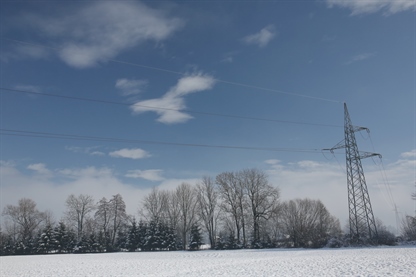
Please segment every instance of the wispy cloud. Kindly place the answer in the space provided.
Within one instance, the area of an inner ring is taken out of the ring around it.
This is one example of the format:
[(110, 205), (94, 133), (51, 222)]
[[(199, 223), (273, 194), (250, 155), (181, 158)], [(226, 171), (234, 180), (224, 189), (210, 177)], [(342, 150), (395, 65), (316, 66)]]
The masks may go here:
[[(61, 218), (64, 214), (66, 208), (65, 201), (70, 194), (85, 194), (90, 195), (97, 201), (103, 197), (110, 198), (116, 194), (121, 194), (126, 204), (126, 212), (131, 215), (137, 215), (138, 203), (151, 191), (151, 187), (144, 187), (123, 182), (119, 177), (118, 173), (107, 167), (94, 167), (53, 169), (57, 176), (62, 178), (50, 179), (46, 179), (36, 171), (30, 174), (19, 170), (18, 166), (12, 162), (4, 161), (0, 161), (1, 183), (1, 192), (0, 211), (3, 211), (4, 207), (10, 204), (15, 206), (19, 199), (26, 197), (34, 200), (38, 205), (38, 209), (42, 211), (47, 209), (52, 210), (56, 219)], [(194, 184), (200, 180), (194, 179), (166, 179), (156, 185), (162, 189), (174, 189), (183, 182)]]
[(139, 148), (133, 148), (131, 149), (125, 148), (115, 151), (111, 152), (108, 154), (112, 157), (119, 158), (139, 159), (141, 159), (146, 158), (151, 156), (148, 152)]
[(401, 156), (403, 158), (416, 158), (416, 149), (415, 149), (411, 150), (412, 151), (402, 153)]
[(337, 6), (350, 9), (352, 11), (351, 15), (356, 15), (368, 13), (373, 13), (383, 11), (385, 15), (389, 15), (408, 10), (416, 11), (416, 2), (412, 0), (325, 0), (329, 7)]
[(31, 85), (16, 85), (12, 87), (15, 88), (13, 89), (20, 90), (33, 92), (37, 92), (37, 93), (41, 92), (41, 88), (39, 86)]
[[(269, 168), (267, 171), (270, 183), (280, 187), (282, 195), (282, 200), (298, 198), (304, 198), (321, 199), (331, 213), (340, 218), (341, 224), (345, 224), (348, 217), (347, 184), (345, 168), (343, 163), (333, 162), (322, 162), (306, 160), (289, 163), (285, 163), (278, 160), (266, 160), (265, 162)], [(385, 172), (381, 172), (381, 167), (376, 165), (365, 167), (366, 180), (375, 216), (383, 220), (386, 224), (395, 225), (395, 215), (393, 211), (394, 206), (393, 199), (402, 212), (413, 212), (413, 204), (411, 200), (410, 195), (414, 187), (414, 167), (416, 163), (415, 159), (403, 159), (384, 165)], [(401, 157), (411, 158), (416, 151), (413, 150), (408, 152), (403, 153)]]
[[(0, 171), (2, 175), (2, 201), (0, 201), (0, 211), (8, 204), (15, 205), (20, 198), (27, 197), (37, 202), (40, 210), (52, 209), (58, 219), (62, 215), (65, 209), (65, 199), (72, 193), (77, 194), (81, 193), (91, 195), (97, 200), (104, 196), (108, 198), (115, 194), (120, 193), (126, 201), (128, 213), (135, 214), (141, 198), (149, 193), (151, 189), (125, 183), (119, 178), (120, 174), (107, 167), (88, 167), (80, 168), (48, 169), (44, 163), (34, 163), (27, 166), (34, 171), (29, 174), (20, 170), (14, 161), (0, 161)], [(280, 187), (282, 200), (301, 198), (321, 199), (331, 213), (340, 218), (341, 224), (345, 224), (348, 217), (347, 185), (344, 164), (340, 165), (336, 162), (321, 162), (306, 160), (296, 161), (285, 163), (276, 159), (265, 160), (265, 169), (269, 176), (269, 182), (273, 185)], [(414, 189), (414, 170), (416, 162), (412, 156), (415, 150), (406, 151), (400, 156), (408, 158), (392, 162), (384, 165), (385, 173), (390, 183), (391, 191), (402, 215), (414, 213), (413, 201), (409, 198)], [(383, 220), (386, 224), (395, 225), (395, 215), (386, 196), (386, 187), (377, 183), (384, 179), (377, 166), (366, 166), (365, 170), (367, 183), (375, 216)], [(157, 186), (161, 189), (174, 189), (183, 182), (195, 184), (201, 181), (196, 178), (181, 179), (163, 179)], [(138, 172), (137, 176), (161, 176), (163, 172), (157, 169)], [(48, 170), (63, 178), (48, 179), (43, 177), (44, 170)], [(134, 174), (135, 170), (127, 172)]]
[(66, 146), (65, 149), (72, 152), (77, 153), (81, 153), (88, 154), (94, 156), (104, 156), (105, 154), (104, 152), (96, 150), (102, 147), (100, 146), (85, 147), (71, 146)]
[[(166, 13), (149, 7), (142, 3), (135, 1), (93, 1), (76, 10), (66, 14), (57, 14), (53, 16), (27, 15), (19, 24), (36, 30), (38, 34), (51, 40), (55, 45), (59, 45), (59, 57), (68, 65), (79, 68), (84, 68), (93, 66), (100, 62), (104, 62), (115, 57), (120, 53), (132, 48), (145, 41), (153, 41), (158, 42), (167, 38), (184, 25), (183, 21), (177, 18), (169, 17)], [(33, 47), (25, 51), (33, 56), (42, 55)]]
[(151, 181), (161, 181), (165, 179), (165, 178), (161, 176), (163, 170), (158, 169), (155, 169), (151, 170), (129, 170), (125, 177), (132, 178), (140, 178)]
[(239, 54), (241, 53), (238, 51), (230, 51), (232, 52), (228, 52), (223, 55), (223, 59), (220, 61), (223, 63), (230, 63), (234, 62), (234, 57), (238, 55)]
[(352, 57), (346, 62), (345, 61), (345, 65), (349, 65), (353, 63), (369, 59), (377, 55), (375, 54), (377, 53), (361, 53), (363, 54), (359, 54)]
[(30, 164), (27, 168), (36, 172), (39, 174), (44, 175), (50, 175), (51, 173), (52, 172), (48, 169), (47, 168), (45, 164), (41, 163), (37, 163), (35, 164)]
[(189, 94), (210, 89), (215, 85), (215, 79), (208, 75), (196, 74), (194, 75), (186, 76), (179, 79), (177, 84), (173, 87), (164, 95), (160, 98), (145, 100), (136, 103), (130, 107), (134, 113), (138, 114), (146, 112), (156, 112), (159, 116), (158, 121), (162, 123), (169, 124), (182, 123), (187, 121), (193, 117), (188, 114), (181, 111), (186, 108), (184, 97)]
[(261, 48), (267, 46), (270, 41), (276, 36), (276, 32), (275, 27), (274, 25), (268, 25), (257, 33), (249, 35), (243, 38), (243, 41), (247, 44), (253, 44), (258, 46)]
[(80, 168), (67, 168), (58, 170), (57, 172), (62, 175), (66, 177), (73, 178), (96, 178), (100, 177), (105, 178), (109, 176), (112, 176), (113, 174), (112, 170), (108, 168), (98, 168), (91, 166), (92, 167)]
[(8, 62), (9, 60), (30, 59), (42, 59), (46, 58), (50, 56), (49, 50), (46, 49), (41, 47), (29, 45), (24, 45), (18, 44), (14, 46), (13, 51), (5, 50), (3, 50), (0, 54), (0, 61), (4, 62)]
[(127, 96), (134, 95), (141, 93), (146, 86), (147, 86), (148, 82), (147, 80), (131, 79), (122, 78), (117, 80), (116, 83), (115, 87), (120, 90), (123, 96)]

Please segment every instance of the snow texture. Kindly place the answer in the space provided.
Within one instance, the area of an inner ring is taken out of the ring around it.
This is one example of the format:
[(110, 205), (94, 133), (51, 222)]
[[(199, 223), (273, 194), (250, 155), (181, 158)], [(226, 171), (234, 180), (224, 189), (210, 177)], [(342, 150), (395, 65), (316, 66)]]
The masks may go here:
[(0, 276), (199, 276), (340, 276), (416, 276), (416, 247), (378, 247), (376, 248), (353, 248), (306, 250), (278, 249), (256, 250), (216, 251), (191, 251), (124, 253), (43, 255), (31, 256), (9, 256), (0, 258)]

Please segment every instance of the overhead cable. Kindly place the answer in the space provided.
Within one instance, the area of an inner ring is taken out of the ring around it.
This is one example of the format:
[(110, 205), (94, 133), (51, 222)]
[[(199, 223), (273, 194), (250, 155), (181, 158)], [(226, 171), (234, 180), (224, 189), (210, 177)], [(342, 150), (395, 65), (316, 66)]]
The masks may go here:
[[(331, 99), (312, 96), (304, 94), (301, 94), (263, 87), (225, 80), (219, 79), (213, 79), (218, 82), (237, 86), (260, 90), (262, 91), (279, 93), (282, 94), (290, 95), (298, 97), (306, 98), (323, 101), (335, 103), (342, 103), (342, 101)], [(112, 59), (108, 59), (108, 61), (115, 63), (145, 68), (164, 72), (178, 75), (185, 76), (186, 73), (157, 67), (124, 61)], [(51, 47), (33, 43), (7, 38), (2, 38), (0, 39), (11, 41), (17, 43), (22, 44), (51, 49), (57, 51), (61, 50), (55, 47)]]
[(0, 91), (4, 91), (18, 93), (22, 93), (36, 95), (66, 99), (76, 100), (90, 102), (128, 106), (134, 106), (160, 110), (183, 111), (194, 114), (200, 114), (210, 116), (224, 117), (242, 119), (248, 120), (263, 121), (292, 124), (330, 127), (343, 128), (339, 125), (327, 124), (313, 123), (303, 122), (291, 121), (272, 119), (252, 117), (243, 116), (237, 115), (223, 114), (207, 112), (197, 111), (186, 109), (178, 109), (159, 107), (153, 106), (143, 105), (136, 103), (132, 104), (114, 101), (105, 100), (79, 97), (46, 93), (32, 91), (19, 89), (8, 88), (4, 87), (0, 87)]
[(15, 136), (22, 137), (45, 138), (55, 139), (74, 140), (99, 141), (108, 142), (124, 143), (137, 144), (149, 144), (174, 146), (193, 147), (216, 148), (229, 149), (248, 150), (263, 151), (286, 152), (318, 153), (321, 153), (319, 149), (311, 149), (289, 148), (258, 147), (248, 146), (219, 145), (202, 144), (192, 143), (183, 143), (160, 141), (150, 140), (128, 139), (107, 137), (66, 134), (54, 133), (46, 132), (30, 131), (11, 129), (6, 129), (0, 128), (0, 136)]

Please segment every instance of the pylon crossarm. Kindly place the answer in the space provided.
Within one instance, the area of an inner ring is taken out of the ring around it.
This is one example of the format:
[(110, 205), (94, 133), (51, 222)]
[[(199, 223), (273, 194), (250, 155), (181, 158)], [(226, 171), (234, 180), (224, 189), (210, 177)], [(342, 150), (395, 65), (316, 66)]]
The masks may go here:
[(322, 149), (322, 151), (330, 151), (332, 153), (335, 151), (333, 150), (341, 149), (345, 148), (345, 140), (343, 140), (341, 141), (334, 146), (334, 147), (326, 149)]
[(368, 134), (370, 132), (369, 128), (360, 126), (350, 126), (352, 127), (352, 131), (355, 132), (363, 131), (363, 130), (367, 131)]
[(377, 156), (381, 158), (382, 158), (382, 155), (378, 153), (366, 152), (360, 151), (359, 154), (360, 152), (359, 158), (362, 159), (368, 158), (370, 157)]

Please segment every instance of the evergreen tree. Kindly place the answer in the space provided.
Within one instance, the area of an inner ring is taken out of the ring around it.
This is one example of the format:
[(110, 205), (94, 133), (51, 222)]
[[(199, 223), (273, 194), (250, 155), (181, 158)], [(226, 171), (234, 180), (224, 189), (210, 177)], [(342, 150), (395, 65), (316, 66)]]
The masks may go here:
[(93, 233), (91, 234), (90, 235), (88, 239), (89, 249), (88, 253), (89, 252), (96, 253), (100, 252), (104, 252), (105, 246), (103, 245), (101, 245), (100, 241), (99, 236), (95, 235), (95, 233)]
[(201, 229), (200, 228), (196, 223), (194, 223), (191, 228), (190, 232), (189, 249), (192, 250), (198, 250), (201, 245), (203, 244), (202, 241)]
[(36, 254), (39, 247), (39, 243), (38, 239), (41, 235), (41, 231), (40, 233), (39, 231), (37, 235), (30, 238), (26, 244), (25, 253), (23, 254)]
[(128, 230), (127, 232), (124, 228), (119, 230), (118, 229), (116, 242), (114, 246), (114, 251), (121, 251), (127, 249), (128, 237)]
[(224, 245), (224, 249), (236, 249), (240, 248), (238, 242), (233, 233), (231, 233), (227, 238), (225, 241)]
[(9, 236), (7, 236), (3, 242), (3, 245), (1, 255), (14, 255), (15, 253), (15, 249), (13, 241), (11, 237)]
[(154, 235), (156, 235), (157, 225), (155, 221), (153, 219), (149, 224), (146, 231), (145, 239), (143, 245), (143, 249), (146, 251), (150, 251), (155, 250), (155, 249), (158, 244), (158, 237)]
[(152, 249), (155, 250), (162, 250), (163, 246), (163, 224), (159, 222), (160, 223), (156, 223), (155, 221), (153, 228), (153, 240)]
[(85, 236), (82, 236), (79, 241), (75, 246), (74, 249), (74, 253), (90, 253), (91, 251), (91, 247), (89, 238)]
[(159, 242), (159, 246), (160, 250), (168, 250), (168, 229), (167, 225), (162, 222), (159, 222), (158, 224)]
[(61, 221), (58, 224), (53, 230), (52, 235), (52, 248), (58, 252), (59, 253), (68, 253), (72, 252), (74, 247), (75, 233), (71, 232), (71, 230), (67, 229), (66, 225)]
[(171, 251), (176, 250), (177, 250), (177, 238), (176, 233), (174, 228), (170, 226), (167, 226), (166, 229), (166, 246), (167, 250)]
[(40, 236), (38, 240), (36, 252), (38, 253), (45, 254), (49, 253), (54, 248), (53, 241), (53, 230), (51, 225), (47, 225), (41, 233)]
[(138, 229), (136, 221), (134, 220), (129, 228), (129, 230), (127, 236), (125, 248), (130, 252), (134, 252), (138, 247), (139, 243), (139, 229)]
[(137, 248), (140, 248), (141, 251), (144, 251), (146, 239), (146, 237), (148, 226), (145, 222), (141, 220), (139, 223), (138, 228)]

